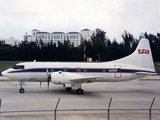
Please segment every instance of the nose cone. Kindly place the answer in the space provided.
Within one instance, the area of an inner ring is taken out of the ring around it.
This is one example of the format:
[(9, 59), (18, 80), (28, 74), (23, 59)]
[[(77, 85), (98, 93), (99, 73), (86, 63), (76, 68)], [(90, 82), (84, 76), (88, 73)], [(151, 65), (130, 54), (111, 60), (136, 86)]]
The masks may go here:
[(8, 72), (4, 71), (1, 73), (3, 76), (6, 76), (6, 73)]

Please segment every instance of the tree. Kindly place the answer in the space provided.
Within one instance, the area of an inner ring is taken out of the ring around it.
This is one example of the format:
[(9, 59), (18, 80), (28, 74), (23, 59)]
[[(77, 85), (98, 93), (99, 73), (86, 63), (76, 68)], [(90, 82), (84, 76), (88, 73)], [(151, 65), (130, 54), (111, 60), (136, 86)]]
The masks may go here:
[[(12, 60), (29, 61), (33, 61), (34, 59), (42, 61), (82, 61), (84, 60), (83, 55), (84, 57), (84, 40), (81, 40), (81, 44), (77, 47), (74, 47), (74, 44), (70, 43), (70, 42), (67, 37), (67, 40), (63, 42), (64, 43), (58, 41), (58, 45), (57, 45), (51, 41), (47, 43), (45, 43), (41, 40), (36, 40), (35, 42), (31, 42), (23, 41), (19, 46), (15, 46), (7, 45), (0, 44), (0, 60)], [(106, 32), (100, 29), (96, 29), (93, 33), (91, 37), (91, 40), (87, 41), (85, 41), (86, 45), (86, 56), (89, 57), (93, 58), (93, 62), (99, 59), (99, 55), (101, 61), (109, 61), (124, 57), (130, 54), (135, 50), (138, 43), (138, 40), (133, 37), (133, 35), (126, 31), (123, 32), (122, 36), (123, 40), (121, 43), (117, 43), (116, 39), (115, 38), (112, 42), (109, 38), (106, 37)], [(145, 33), (142, 33), (139, 39), (144, 38), (145, 38), (149, 39), (152, 52), (154, 61), (160, 61), (160, 33), (155, 34), (157, 35)]]
[(107, 40), (105, 36), (106, 32), (104, 32), (104, 31), (100, 29), (95, 29), (97, 30), (93, 31), (93, 33), (91, 37), (91, 41), (93, 49), (92, 50), (92, 54), (91, 52), (92, 56), (92, 57), (94, 61), (97, 60), (98, 60), (98, 55), (100, 55), (101, 61), (105, 61), (106, 59), (106, 42)]
[[(138, 43), (138, 40), (135, 39), (132, 34), (131, 34), (126, 31), (124, 31), (122, 37), (123, 38), (123, 42), (121, 44), (124, 44), (124, 50), (125, 48), (124, 55), (126, 56), (130, 54), (135, 50)], [(123, 45), (120, 46), (122, 47)]]
[(141, 37), (147, 38), (150, 42), (150, 44), (151, 48), (154, 61), (160, 61), (160, 53), (159, 55), (160, 51), (160, 33), (157, 33), (157, 35), (149, 34), (146, 32), (144, 34), (139, 37), (143, 38)]

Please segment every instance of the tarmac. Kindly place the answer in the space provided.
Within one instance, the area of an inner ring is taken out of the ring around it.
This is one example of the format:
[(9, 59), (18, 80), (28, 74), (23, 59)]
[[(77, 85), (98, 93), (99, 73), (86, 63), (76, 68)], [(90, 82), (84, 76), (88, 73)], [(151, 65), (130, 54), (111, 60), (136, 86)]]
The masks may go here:
[[(109, 116), (110, 120), (129, 120), (127, 119), (134, 120), (149, 120), (149, 108), (151, 107), (151, 103), (153, 102), (152, 110), (152, 116), (151, 116), (153, 120), (160, 120), (160, 83), (158, 80), (160, 76), (157, 76), (152, 79), (157, 81), (150, 81), (146, 77), (147, 81), (141, 80), (143, 81), (136, 80), (125, 82), (117, 82), (95, 83), (83, 84), (82, 87), (84, 91), (84, 95), (76, 95), (76, 88), (69, 92), (65, 91), (65, 89), (61, 86), (50, 83), (50, 89), (47, 88), (47, 83), (42, 83), (41, 88), (39, 83), (31, 82), (26, 83), (24, 87), (25, 91), (26, 92), (22, 94), (18, 92), (20, 87), (19, 82), (14, 81), (10, 81), (4, 77), (0, 77), (0, 95), (1, 103), (0, 112), (1, 112), (0, 116), (0, 120), (54, 120), (54, 110), (56, 106), (59, 99), (60, 98), (59, 104), (57, 108), (56, 120), (84, 120), (88, 119), (97, 120), (108, 120), (108, 109), (111, 98), (112, 100), (110, 106), (110, 112)], [(156, 101), (153, 101), (154, 97)]]

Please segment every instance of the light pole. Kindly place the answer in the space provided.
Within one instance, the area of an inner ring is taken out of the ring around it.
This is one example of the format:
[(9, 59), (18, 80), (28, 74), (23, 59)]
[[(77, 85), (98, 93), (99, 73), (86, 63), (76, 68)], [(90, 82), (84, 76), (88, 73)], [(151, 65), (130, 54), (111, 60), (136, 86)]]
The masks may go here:
[(86, 38), (84, 41), (84, 61), (86, 61)]

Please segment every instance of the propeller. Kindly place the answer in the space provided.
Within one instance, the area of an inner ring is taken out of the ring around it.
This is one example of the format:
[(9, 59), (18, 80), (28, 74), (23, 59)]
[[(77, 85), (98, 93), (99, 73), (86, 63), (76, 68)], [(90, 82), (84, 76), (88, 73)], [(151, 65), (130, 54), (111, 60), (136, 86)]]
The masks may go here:
[(49, 90), (49, 83), (51, 80), (51, 76), (49, 72), (48, 68), (46, 69), (47, 77), (48, 88)]
[(40, 83), (40, 89), (41, 87), (41, 81)]

